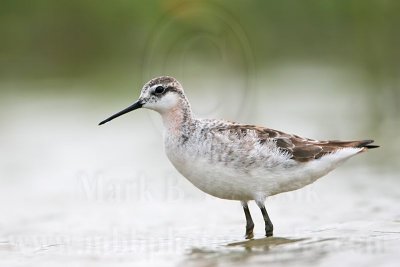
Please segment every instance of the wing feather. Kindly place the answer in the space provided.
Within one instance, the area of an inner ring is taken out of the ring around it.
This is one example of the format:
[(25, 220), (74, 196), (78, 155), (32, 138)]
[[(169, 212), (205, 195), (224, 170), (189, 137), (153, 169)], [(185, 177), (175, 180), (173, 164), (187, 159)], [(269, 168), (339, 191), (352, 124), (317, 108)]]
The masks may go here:
[(269, 141), (273, 140), (278, 148), (284, 153), (288, 154), (293, 160), (300, 162), (306, 162), (311, 160), (318, 159), (328, 154), (334, 153), (343, 148), (375, 148), (379, 146), (370, 145), (374, 140), (348, 141), (343, 141), (335, 140), (323, 141), (306, 138), (291, 134), (286, 133), (272, 129), (251, 125), (244, 125), (234, 123), (215, 128), (219, 131), (228, 131), (236, 136), (236, 138), (242, 138), (247, 135), (248, 131), (254, 131), (259, 139), (259, 143), (263, 144)]

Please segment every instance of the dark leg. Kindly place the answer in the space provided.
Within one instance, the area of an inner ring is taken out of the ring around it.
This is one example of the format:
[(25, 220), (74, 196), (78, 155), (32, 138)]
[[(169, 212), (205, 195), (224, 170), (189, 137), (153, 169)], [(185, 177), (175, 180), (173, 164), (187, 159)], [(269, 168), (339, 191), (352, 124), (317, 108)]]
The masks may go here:
[(265, 223), (265, 228), (266, 236), (269, 237), (273, 236), (273, 225), (270, 219), (266, 209), (263, 202), (260, 202), (258, 201), (256, 202), (260, 209), (262, 213)]
[(246, 219), (246, 231), (245, 238), (248, 239), (252, 239), (254, 236), (253, 231), (254, 227), (254, 223), (251, 216), (248, 206), (247, 202), (241, 201), (243, 207)]

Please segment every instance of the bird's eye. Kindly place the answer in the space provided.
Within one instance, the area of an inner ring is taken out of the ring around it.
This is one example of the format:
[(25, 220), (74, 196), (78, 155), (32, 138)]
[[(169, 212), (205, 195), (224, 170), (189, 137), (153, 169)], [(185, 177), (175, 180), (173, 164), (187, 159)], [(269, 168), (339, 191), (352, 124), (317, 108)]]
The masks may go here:
[(155, 94), (162, 94), (165, 90), (166, 89), (162, 86), (157, 86), (154, 91)]

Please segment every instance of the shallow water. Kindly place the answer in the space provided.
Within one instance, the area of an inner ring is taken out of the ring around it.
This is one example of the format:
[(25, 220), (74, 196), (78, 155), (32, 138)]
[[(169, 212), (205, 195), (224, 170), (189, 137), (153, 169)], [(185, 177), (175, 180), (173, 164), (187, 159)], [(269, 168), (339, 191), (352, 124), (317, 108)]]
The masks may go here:
[[(0, 115), (2, 127), (0, 142), (1, 149), (0, 160), (1, 171), (0, 204), (0, 265), (5, 266), (130, 266), (135, 265), (162, 266), (236, 266), (245, 265), (264, 266), (269, 263), (279, 266), (295, 265), (344, 266), (397, 266), (400, 259), (400, 196), (397, 160), (381, 165), (382, 159), (388, 154), (384, 147), (356, 157), (337, 170), (312, 185), (297, 191), (273, 197), (267, 201), (267, 207), (275, 227), (275, 238), (263, 238), (263, 218), (253, 202), (250, 207), (256, 226), (254, 240), (245, 241), (243, 237), (245, 224), (244, 214), (239, 203), (209, 197), (195, 188), (175, 171), (163, 153), (159, 117), (145, 110), (128, 115), (100, 128), (96, 125), (101, 119), (124, 107), (126, 101), (104, 105), (102, 99), (66, 97), (62, 99), (30, 96), (12, 96), (2, 100), (2, 108), (8, 112)], [(255, 105), (242, 104), (255, 112), (239, 115), (241, 121), (262, 124), (312, 137), (333, 136), (338, 139), (360, 135), (369, 123), (349, 128), (349, 121), (363, 112), (362, 103), (348, 107), (345, 103), (341, 109), (320, 103), (320, 107), (325, 107), (325, 114), (331, 114), (336, 109), (339, 118), (323, 123), (324, 119), (310, 107), (305, 107), (300, 115), (294, 110), (283, 110), (278, 116), (272, 111), (280, 105), (273, 99), (280, 94), (273, 90), (262, 104), (250, 96)], [(201, 113), (213, 116), (224, 111), (208, 110), (203, 104)], [(385, 135), (378, 135), (377, 139), (384, 140)], [(341, 122), (347, 127), (338, 129)], [(200, 104), (194, 100), (193, 106)]]

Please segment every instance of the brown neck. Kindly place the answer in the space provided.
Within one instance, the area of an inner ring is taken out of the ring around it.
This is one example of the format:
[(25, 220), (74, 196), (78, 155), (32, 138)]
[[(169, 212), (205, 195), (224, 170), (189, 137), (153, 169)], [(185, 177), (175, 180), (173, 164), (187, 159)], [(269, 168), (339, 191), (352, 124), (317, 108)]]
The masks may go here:
[(175, 107), (161, 114), (163, 121), (164, 125), (168, 131), (174, 134), (179, 134), (183, 131), (188, 128), (193, 119), (193, 116), (190, 105), (187, 99), (185, 97), (184, 99), (180, 99)]

